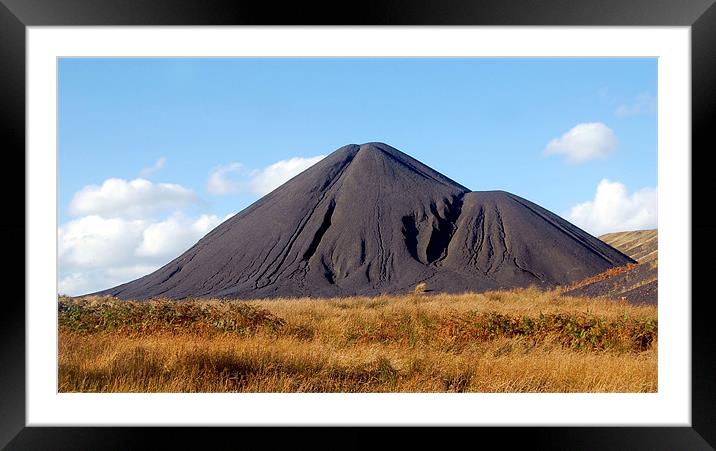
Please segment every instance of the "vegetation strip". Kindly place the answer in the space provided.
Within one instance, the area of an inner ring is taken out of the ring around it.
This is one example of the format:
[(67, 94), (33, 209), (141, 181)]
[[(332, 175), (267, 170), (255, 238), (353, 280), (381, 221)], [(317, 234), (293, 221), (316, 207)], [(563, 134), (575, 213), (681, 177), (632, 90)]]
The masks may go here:
[(419, 294), (355, 298), (236, 301), (204, 300), (174, 301), (120, 301), (112, 298), (60, 299), (58, 306), (59, 331), (58, 352), (58, 390), (62, 392), (653, 392), (657, 390), (658, 327), (656, 306), (639, 306), (601, 299), (572, 298), (534, 288), (473, 294)]
[[(549, 338), (555, 339), (564, 346), (581, 350), (606, 350), (622, 352), (639, 352), (647, 350), (657, 339), (657, 320), (653, 318), (634, 318), (627, 315), (611, 319), (585, 312), (524, 314), (519, 315), (471, 310), (460, 313), (447, 311), (442, 314), (435, 312), (423, 312), (417, 307), (412, 310), (387, 312), (372, 321), (357, 320), (346, 325), (343, 336), (347, 342), (405, 342), (411, 345), (432, 342), (436, 340), (458, 342), (483, 341), (501, 338), (522, 338), (537, 343)], [(284, 336), (312, 339), (318, 334), (316, 325), (291, 322), (254, 303), (238, 301), (155, 301), (133, 302), (110, 300), (71, 300), (63, 297), (58, 304), (59, 327), (62, 331), (82, 333), (113, 333), (131, 336), (141, 336), (157, 333), (164, 333), (208, 335), (226, 333), (244, 336), (262, 333), (277, 337)]]

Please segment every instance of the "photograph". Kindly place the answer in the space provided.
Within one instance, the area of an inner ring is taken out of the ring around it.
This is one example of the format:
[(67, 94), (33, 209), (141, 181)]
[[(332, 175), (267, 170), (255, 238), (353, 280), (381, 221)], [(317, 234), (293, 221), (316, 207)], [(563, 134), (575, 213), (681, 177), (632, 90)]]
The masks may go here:
[(716, 0), (604, 1), (457, 0), (449, 3), (392, 0), (334, 8), (302, 2), (278, 5), (252, 1), (0, 0), (0, 103), (5, 173), (6, 296), (0, 326), (3, 337), (0, 379), (0, 450), (140, 449), (154, 443), (179, 449), (254, 442), (289, 447), (372, 449), (378, 443), (399, 448), (446, 446), (440, 432), (479, 434), (483, 443), (508, 441), (509, 447), (576, 450), (716, 450), (716, 343), (707, 286), (713, 252), (709, 156), (716, 145)]
[(659, 58), (649, 57), (57, 57), (57, 393), (658, 393), (658, 312)]

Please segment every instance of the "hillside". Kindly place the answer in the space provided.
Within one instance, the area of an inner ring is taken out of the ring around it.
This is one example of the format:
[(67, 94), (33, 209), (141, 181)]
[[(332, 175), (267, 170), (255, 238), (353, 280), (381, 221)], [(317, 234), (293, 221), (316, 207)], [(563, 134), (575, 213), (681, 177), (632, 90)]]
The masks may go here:
[(332, 297), (407, 293), (419, 283), (426, 283), (428, 291), (441, 292), (483, 291), (534, 285), (543, 289), (567, 284), (634, 261), (629, 257), (545, 209), (521, 197), (502, 191), (474, 192), (402, 152), (382, 143), (343, 146), (216, 228), (179, 257), (153, 273), (136, 280), (98, 293), (128, 299), (210, 297), (221, 298)]
[(640, 263), (654, 262), (656, 265), (658, 258), (658, 229), (646, 230), (610, 233), (600, 236), (599, 239), (619, 250)]
[(640, 303), (657, 304), (658, 300), (658, 230), (648, 230), (611, 233), (600, 236), (603, 241), (628, 255), (637, 261), (638, 265), (628, 265), (621, 268), (611, 269), (606, 272), (573, 284), (563, 293), (572, 296), (604, 296), (616, 299), (621, 299), (633, 303)]

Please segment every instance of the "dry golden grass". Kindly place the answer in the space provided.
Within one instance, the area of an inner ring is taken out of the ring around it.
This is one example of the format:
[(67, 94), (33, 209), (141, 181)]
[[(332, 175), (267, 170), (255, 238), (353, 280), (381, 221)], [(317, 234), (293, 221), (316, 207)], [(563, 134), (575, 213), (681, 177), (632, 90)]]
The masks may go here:
[(370, 298), (251, 301), (130, 302), (99, 298), (76, 300), (61, 298), (59, 306), (59, 390), (63, 392), (517, 392), (655, 392), (657, 388), (657, 306), (634, 306), (612, 301), (560, 297), (558, 293), (527, 289), (479, 294), (385, 296)]

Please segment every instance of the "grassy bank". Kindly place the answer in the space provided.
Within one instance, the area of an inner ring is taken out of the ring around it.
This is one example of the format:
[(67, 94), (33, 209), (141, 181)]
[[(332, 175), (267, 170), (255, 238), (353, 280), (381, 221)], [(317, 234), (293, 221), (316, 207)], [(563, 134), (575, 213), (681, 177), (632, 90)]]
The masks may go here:
[(312, 299), (257, 301), (168, 301), (130, 302), (99, 298), (76, 300), (61, 298), (59, 304), (59, 391), (162, 392), (197, 392), (236, 391), (261, 392), (437, 392), (447, 391), (516, 392), (650, 392), (657, 391), (657, 311), (655, 306), (636, 306), (610, 301), (561, 297), (554, 293), (528, 289), (480, 294), (331, 299)]

